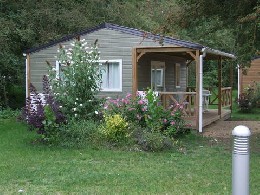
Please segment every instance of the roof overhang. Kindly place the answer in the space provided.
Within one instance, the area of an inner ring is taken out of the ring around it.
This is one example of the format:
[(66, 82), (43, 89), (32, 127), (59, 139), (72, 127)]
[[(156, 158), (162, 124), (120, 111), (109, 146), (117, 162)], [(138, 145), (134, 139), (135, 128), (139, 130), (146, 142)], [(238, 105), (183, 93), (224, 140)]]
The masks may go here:
[(188, 60), (194, 60), (194, 56), (193, 58), (191, 54), (192, 53), (195, 55), (196, 50), (197, 51), (201, 52), (199, 53), (205, 55), (205, 60), (218, 60), (220, 56), (223, 59), (236, 59), (236, 56), (232, 54), (209, 48), (210, 47), (205, 47), (198, 49), (184, 47), (174, 46), (154, 46), (150, 47), (144, 46), (146, 47), (137, 46), (139, 47), (135, 47), (136, 51), (138, 55), (138, 59), (139, 59), (144, 55), (163, 54), (161, 55), (175, 56), (184, 58)]

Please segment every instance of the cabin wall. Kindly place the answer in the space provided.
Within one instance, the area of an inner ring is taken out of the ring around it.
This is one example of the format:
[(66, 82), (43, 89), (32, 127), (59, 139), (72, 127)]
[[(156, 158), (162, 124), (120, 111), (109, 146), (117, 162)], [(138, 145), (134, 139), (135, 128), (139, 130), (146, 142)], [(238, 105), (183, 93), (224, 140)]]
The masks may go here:
[[(138, 46), (159, 46), (159, 43), (152, 40), (137, 36), (128, 34), (115, 30), (111, 30), (106, 28), (104, 29), (100, 29), (91, 33), (81, 36), (80, 39), (85, 39), (89, 44), (93, 44), (97, 39), (100, 53), (100, 60), (115, 60), (122, 59), (122, 92), (100, 92), (100, 96), (120, 96), (124, 95), (128, 92), (132, 92), (132, 48)], [(48, 73), (48, 67), (46, 61), (50, 62), (55, 68), (55, 62), (56, 60), (54, 56), (57, 56), (57, 51), (59, 44), (58, 44), (51, 47), (43, 49), (34, 53), (30, 54), (30, 81), (36, 88), (40, 92), (42, 92), (42, 76)], [(60, 43), (61, 45), (65, 45), (66, 49), (70, 47), (70, 43), (74, 40), (70, 40), (62, 43)]]
[[(248, 87), (253, 85), (255, 83), (260, 83), (260, 58), (257, 58), (251, 62), (251, 66), (246, 70), (247, 69), (242, 70), (240, 77), (240, 82), (241, 90), (240, 88), (241, 94), (244, 90), (244, 89)], [(247, 73), (248, 74), (244, 74), (242, 73), (243, 71)]]

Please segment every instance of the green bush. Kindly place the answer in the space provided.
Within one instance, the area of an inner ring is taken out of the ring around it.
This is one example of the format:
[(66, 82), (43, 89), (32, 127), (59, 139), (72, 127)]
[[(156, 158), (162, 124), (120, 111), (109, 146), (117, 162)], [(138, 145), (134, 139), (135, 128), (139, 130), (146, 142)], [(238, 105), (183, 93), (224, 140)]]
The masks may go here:
[(122, 118), (122, 116), (118, 114), (113, 114), (115, 115), (105, 115), (104, 118), (104, 123), (101, 127), (100, 130), (103, 136), (110, 141), (115, 142), (119, 142), (125, 139), (127, 135), (127, 130), (128, 124), (124, 118)]
[(101, 145), (99, 132), (98, 130), (99, 124), (92, 120), (80, 120), (82, 121), (76, 120), (71, 120), (68, 124), (61, 126), (59, 133), (59, 145), (66, 147), (75, 147), (79, 148), (92, 147), (98, 147)]
[(142, 150), (147, 151), (161, 151), (167, 149), (171, 149), (173, 146), (173, 141), (169, 138), (163, 135), (159, 132), (157, 132), (143, 131), (142, 135), (140, 136), (138, 140), (138, 144)]
[(1, 108), (0, 106), (0, 119), (6, 119), (13, 118), (17, 117), (20, 113), (20, 111), (18, 110), (13, 110), (9, 108)]

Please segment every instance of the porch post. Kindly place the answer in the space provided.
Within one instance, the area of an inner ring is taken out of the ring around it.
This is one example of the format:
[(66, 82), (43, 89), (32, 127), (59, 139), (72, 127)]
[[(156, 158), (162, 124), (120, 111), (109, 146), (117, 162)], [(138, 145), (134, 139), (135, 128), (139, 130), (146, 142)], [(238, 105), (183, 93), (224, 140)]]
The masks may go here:
[(221, 91), (222, 85), (222, 58), (223, 57), (219, 56), (218, 61), (218, 116), (219, 114), (221, 119), (222, 100), (222, 89)]
[(27, 99), (30, 95), (30, 87), (31, 79), (30, 81), (31, 76), (30, 71), (30, 54), (26, 54), (26, 97)]
[(234, 83), (233, 85), (234, 80), (233, 73), (233, 63), (231, 63), (230, 66), (230, 79), (231, 87), (230, 85), (231, 89), (231, 93), (230, 91), (231, 95), (230, 99), (231, 97), (230, 102), (231, 100), (230, 105), (230, 109), (232, 113), (232, 103), (233, 105), (232, 96), (233, 87)]
[(196, 60), (195, 58), (196, 64), (196, 92), (195, 107), (194, 106), (195, 110), (195, 114), (196, 124), (196, 129), (199, 130), (199, 103), (200, 99), (199, 101), (200, 95), (199, 97), (200, 81), (200, 73), (199, 75), (200, 69), (200, 51), (198, 50), (196, 50)]
[(138, 49), (134, 48), (132, 50), (132, 93), (133, 97), (136, 95), (138, 79), (137, 74), (137, 61), (136, 54), (137, 50)]

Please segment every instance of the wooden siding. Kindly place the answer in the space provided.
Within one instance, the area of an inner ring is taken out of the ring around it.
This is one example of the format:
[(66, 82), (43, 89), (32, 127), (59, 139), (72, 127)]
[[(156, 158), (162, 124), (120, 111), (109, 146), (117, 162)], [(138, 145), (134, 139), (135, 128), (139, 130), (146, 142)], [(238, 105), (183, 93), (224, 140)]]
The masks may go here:
[[(48, 66), (46, 61), (47, 61), (55, 67), (56, 61), (55, 55), (56, 57), (57, 55), (57, 49), (59, 48), (59, 44), (56, 45), (45, 49), (44, 49), (34, 53), (30, 54), (30, 79), (31, 83), (35, 86), (38, 92), (42, 92), (42, 86), (43, 88), (42, 81), (43, 75), (47, 75), (48, 73)], [(74, 40), (62, 43), (59, 43), (67, 48), (69, 48), (71, 42), (72, 43), (73, 41)]]
[[(100, 60), (111, 60), (122, 59), (122, 76), (123, 80), (122, 87), (122, 92), (101, 92), (100, 95), (103, 96), (120, 96), (127, 93), (132, 91), (132, 48), (138, 46), (159, 46), (159, 43), (149, 39), (144, 39), (140, 37), (123, 33), (119, 31), (107, 29), (101, 29), (88, 34), (80, 36), (80, 40), (84, 39), (90, 44), (94, 43), (97, 38), (100, 54)], [(55, 56), (57, 56), (57, 51), (59, 44), (57, 45), (41, 50), (30, 55), (30, 61), (31, 73), (30, 78), (32, 83), (36, 88), (40, 92), (42, 92), (42, 76), (47, 73), (48, 67), (46, 61), (48, 61), (55, 66)], [(67, 41), (60, 44), (68, 48), (70, 47), (70, 44), (73, 40)], [(181, 71), (186, 74), (185, 70)], [(186, 81), (186, 76), (183, 82)]]
[(256, 81), (256, 83), (260, 83), (260, 58), (259, 58), (252, 61), (251, 64), (250, 68), (243, 70), (244, 71), (247, 73), (243, 75), (241, 71), (241, 81), (240, 79), (241, 85), (241, 90), (239, 91), (243, 92), (243, 90), (251, 85), (253, 85)]

